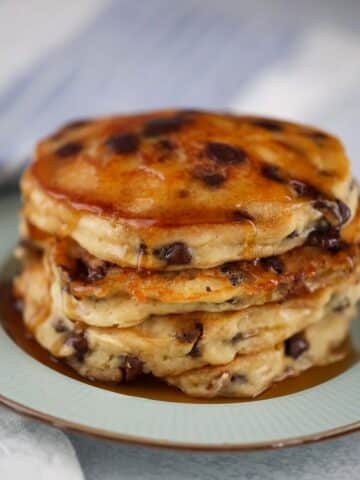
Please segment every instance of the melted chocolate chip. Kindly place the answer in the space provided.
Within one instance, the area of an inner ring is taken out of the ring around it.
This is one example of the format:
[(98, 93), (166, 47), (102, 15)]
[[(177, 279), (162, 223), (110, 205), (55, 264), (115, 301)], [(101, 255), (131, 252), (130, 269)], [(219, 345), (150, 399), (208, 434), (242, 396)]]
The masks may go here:
[(226, 180), (226, 176), (224, 174), (216, 172), (212, 169), (206, 167), (198, 166), (193, 170), (193, 177), (201, 181), (209, 187), (217, 188), (221, 186)]
[(283, 127), (281, 123), (274, 120), (262, 119), (258, 119), (260, 120), (255, 120), (251, 123), (266, 130), (275, 132), (279, 132), (283, 130)]
[(176, 148), (176, 146), (171, 140), (164, 138), (165, 139), (160, 139), (157, 144), (158, 145), (160, 149), (165, 150), (170, 152)]
[(127, 355), (121, 358), (121, 366), (120, 368), (122, 373), (123, 381), (128, 382), (133, 380), (143, 373), (143, 363), (135, 356)]
[(282, 171), (281, 170), (279, 166), (268, 164), (264, 164), (261, 169), (262, 174), (267, 178), (274, 181), (279, 183), (283, 183), (285, 182), (285, 178)]
[(337, 216), (339, 220), (339, 225), (341, 226), (346, 223), (348, 222), (348, 221), (351, 217), (351, 211), (349, 207), (342, 201), (340, 199), (336, 199), (337, 209)]
[(202, 335), (203, 331), (203, 326), (200, 322), (196, 322), (189, 330), (185, 330), (181, 332), (176, 334), (176, 338), (179, 342), (184, 343), (191, 343), (195, 340), (196, 340)]
[(151, 137), (178, 131), (187, 121), (184, 115), (177, 115), (173, 117), (156, 118), (146, 122), (143, 128), (143, 134), (147, 137)]
[(316, 225), (316, 231), (325, 232), (326, 232), (333, 227), (331, 225), (326, 218), (320, 218)]
[(107, 262), (104, 262), (98, 266), (94, 267), (86, 263), (81, 259), (77, 259), (75, 271), (72, 277), (74, 280), (78, 279), (86, 283), (92, 283), (103, 279), (106, 275), (109, 265)]
[(237, 209), (232, 212), (231, 216), (235, 221), (239, 221), (246, 220), (254, 221), (254, 217), (244, 210), (240, 209)]
[(297, 230), (292, 231), (290, 234), (288, 234), (286, 238), (288, 239), (292, 239), (297, 237), (299, 236), (299, 232), (298, 234)]
[(299, 180), (294, 179), (290, 179), (289, 182), (290, 187), (295, 191), (298, 196), (305, 197), (309, 197), (313, 198), (318, 196), (320, 192), (314, 187), (311, 185)]
[(138, 135), (131, 133), (120, 134), (114, 135), (107, 139), (105, 143), (108, 148), (115, 153), (119, 154), (123, 154), (134, 153), (138, 149), (140, 142)]
[(81, 143), (77, 142), (69, 142), (56, 149), (54, 153), (58, 156), (63, 157), (67, 157), (78, 154), (82, 149), (83, 148)]
[(312, 246), (321, 248), (335, 253), (339, 251), (347, 248), (347, 243), (341, 239), (339, 230), (333, 227), (329, 227), (325, 230), (321, 229), (318, 229), (311, 232), (307, 239), (306, 244)]
[(169, 265), (183, 265), (191, 263), (192, 259), (192, 255), (191, 251), (187, 245), (183, 242), (173, 242), (175, 243), (168, 244), (154, 250), (154, 254), (161, 260), (165, 262)]
[(60, 318), (55, 318), (53, 321), (53, 326), (54, 330), (58, 333), (62, 333), (70, 331), (69, 330), (69, 329), (65, 323), (64, 319)]
[(141, 255), (147, 255), (148, 251), (148, 249), (147, 245), (143, 242), (142, 241), (139, 245), (138, 250)]
[(78, 361), (81, 362), (83, 361), (85, 356), (89, 349), (88, 343), (83, 332), (79, 333), (75, 333), (68, 337), (68, 338), (65, 343), (66, 345), (71, 347), (73, 348), (75, 352), (75, 356)]
[(233, 382), (241, 385), (247, 383), (247, 376), (243, 374), (235, 373), (231, 375), (231, 382)]
[(313, 202), (313, 207), (318, 210), (327, 214), (327, 219), (332, 223), (339, 227), (346, 223), (350, 219), (351, 215), (351, 211), (347, 205), (339, 199), (334, 200), (325, 200), (321, 199)]
[(225, 302), (231, 305), (238, 305), (240, 301), (240, 298), (238, 297), (233, 297), (229, 299)]
[(192, 348), (188, 354), (190, 356), (194, 358), (200, 357), (201, 355), (201, 349), (199, 345), (200, 342), (203, 335), (203, 325), (199, 322), (198, 322), (194, 325), (197, 327), (198, 335), (196, 340)]
[(238, 333), (234, 335), (231, 339), (231, 343), (234, 344), (238, 343), (238, 342), (247, 339), (245, 338), (249, 338), (249, 335), (247, 333), (239, 332)]
[(344, 311), (350, 307), (351, 305), (350, 299), (348, 297), (344, 297), (341, 301), (332, 308), (332, 311), (336, 313), (340, 313)]
[(234, 262), (228, 262), (230, 263), (226, 263), (219, 267), (221, 273), (223, 273), (226, 275), (232, 286), (237, 286), (243, 281), (245, 276), (243, 271), (240, 270), (239, 264), (238, 264)]
[(246, 156), (245, 151), (237, 147), (232, 146), (224, 143), (215, 142), (211, 142), (206, 145), (205, 150), (205, 155), (217, 163), (225, 165), (233, 165), (241, 163), (245, 160)]
[(271, 257), (260, 258), (260, 263), (265, 269), (273, 271), (275, 273), (280, 274), (284, 273), (285, 267), (283, 262), (279, 257), (275, 256), (269, 256)]
[(37, 256), (42, 255), (43, 251), (43, 247), (42, 249), (39, 245), (37, 245), (31, 240), (27, 238), (23, 238), (18, 241), (18, 246), (24, 249), (24, 250), (32, 255)]
[(206, 292), (210, 293), (211, 291), (212, 293), (212, 290), (210, 286), (206, 286)]
[(300, 333), (298, 333), (289, 338), (285, 341), (285, 351), (286, 355), (292, 357), (293, 359), (297, 359), (299, 357), (306, 351), (309, 349), (309, 344), (305, 337)]

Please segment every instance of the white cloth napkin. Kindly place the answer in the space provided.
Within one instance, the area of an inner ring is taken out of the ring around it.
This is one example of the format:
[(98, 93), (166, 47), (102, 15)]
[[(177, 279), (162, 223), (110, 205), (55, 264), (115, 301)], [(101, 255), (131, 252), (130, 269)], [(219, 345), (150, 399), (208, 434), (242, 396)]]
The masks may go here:
[(0, 408), (0, 480), (85, 480), (74, 449), (69, 439), (59, 430), (44, 425), (11, 412), (4, 408)]

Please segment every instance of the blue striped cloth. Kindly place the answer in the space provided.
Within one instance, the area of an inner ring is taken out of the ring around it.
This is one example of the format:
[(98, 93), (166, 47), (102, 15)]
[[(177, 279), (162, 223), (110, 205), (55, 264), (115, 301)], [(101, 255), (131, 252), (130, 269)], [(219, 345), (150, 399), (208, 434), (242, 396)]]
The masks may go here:
[(317, 124), (342, 135), (354, 159), (360, 148), (360, 136), (357, 132), (360, 118), (360, 97), (358, 90), (360, 71), (360, 43), (359, 32), (360, 2), (356, 0), (324, 0), (299, 2), (282, 0), (171, 1), (167, 0), (61, 0), (2, 0), (0, 7), (0, 183), (13, 176), (28, 160), (35, 142), (67, 119), (99, 114), (174, 106), (235, 109), (277, 115)]

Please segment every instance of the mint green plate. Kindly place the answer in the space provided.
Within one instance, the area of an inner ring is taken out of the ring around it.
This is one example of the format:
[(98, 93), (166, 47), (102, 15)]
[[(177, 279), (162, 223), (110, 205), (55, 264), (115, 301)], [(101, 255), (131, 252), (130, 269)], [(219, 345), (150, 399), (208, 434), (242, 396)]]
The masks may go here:
[[(20, 412), (60, 427), (113, 440), (176, 448), (208, 450), (242, 450), (285, 446), (323, 439), (360, 429), (360, 366), (359, 362), (340, 375), (322, 384), (294, 394), (265, 400), (238, 403), (210, 404), (175, 403), (133, 397), (96, 388), (63, 375), (43, 365), (20, 349), (0, 327), (0, 402)], [(0, 197), (0, 263), (4, 264), (16, 242), (17, 216), (18, 201), (16, 196)], [(354, 321), (352, 339), (356, 349), (360, 350), (360, 321)]]

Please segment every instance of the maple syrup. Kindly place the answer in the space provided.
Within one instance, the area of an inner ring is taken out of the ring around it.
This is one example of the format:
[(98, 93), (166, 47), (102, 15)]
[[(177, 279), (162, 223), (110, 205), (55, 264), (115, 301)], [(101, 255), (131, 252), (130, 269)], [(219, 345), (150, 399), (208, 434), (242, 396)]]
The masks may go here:
[(344, 359), (336, 363), (321, 367), (314, 367), (298, 376), (286, 379), (276, 384), (255, 399), (231, 399), (227, 398), (205, 399), (193, 398), (149, 375), (127, 384), (114, 384), (97, 381), (93, 382), (82, 377), (65, 364), (53, 357), (34, 340), (24, 327), (22, 320), (21, 312), (17, 309), (11, 293), (11, 283), (0, 284), (0, 321), (10, 338), (26, 353), (48, 367), (64, 375), (93, 386), (126, 395), (156, 400), (183, 403), (234, 403), (248, 401), (257, 401), (291, 394), (320, 384), (344, 372), (360, 360), (360, 354), (353, 349), (350, 338), (340, 348), (346, 355)]

